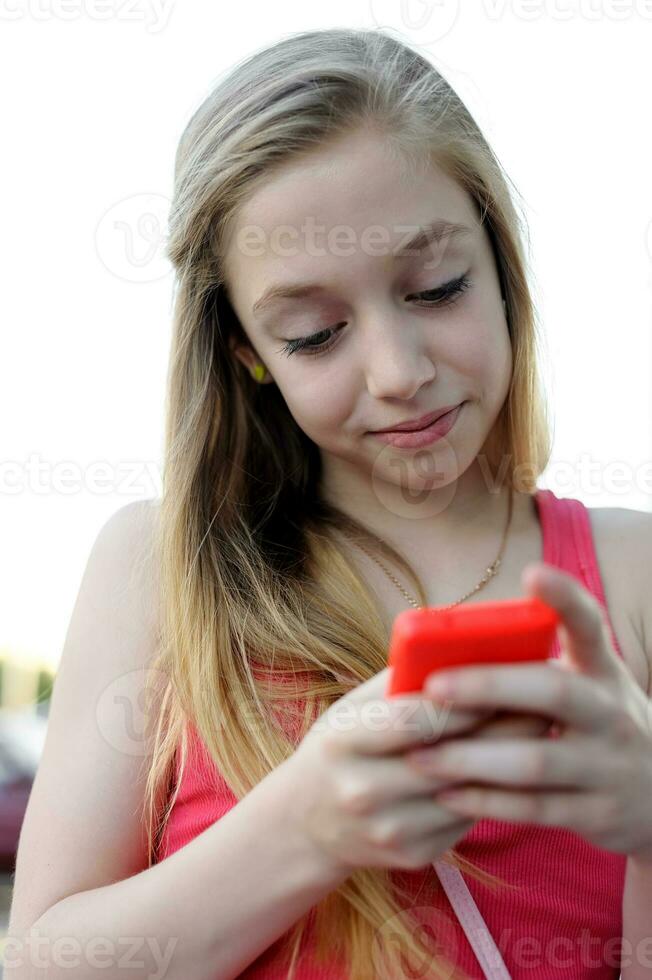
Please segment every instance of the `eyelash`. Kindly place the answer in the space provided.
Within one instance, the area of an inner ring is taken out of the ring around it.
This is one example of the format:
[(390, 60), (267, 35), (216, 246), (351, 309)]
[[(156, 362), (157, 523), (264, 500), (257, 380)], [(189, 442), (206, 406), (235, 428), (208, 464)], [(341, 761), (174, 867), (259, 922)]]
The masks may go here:
[[(448, 306), (472, 284), (467, 274), (448, 282), (437, 288), (423, 291), (414, 294), (421, 297), (436, 294), (436, 299), (422, 301), (427, 307)], [(289, 356), (298, 351), (302, 351), (308, 356), (316, 356), (330, 350), (336, 342), (332, 340), (333, 332), (327, 341), (317, 345), (310, 342), (336, 329), (334, 328), (327, 328), (314, 334), (305, 337), (288, 340), (282, 347), (278, 349), (278, 353), (284, 353)]]

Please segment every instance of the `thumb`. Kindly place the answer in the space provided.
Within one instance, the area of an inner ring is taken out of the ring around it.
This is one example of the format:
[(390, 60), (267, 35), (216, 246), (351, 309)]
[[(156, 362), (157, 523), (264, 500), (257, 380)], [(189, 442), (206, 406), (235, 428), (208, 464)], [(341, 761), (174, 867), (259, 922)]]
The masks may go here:
[(579, 580), (569, 573), (549, 563), (535, 562), (527, 565), (523, 571), (522, 580), (526, 593), (547, 603), (558, 612), (561, 622), (558, 627), (562, 649), (568, 664), (577, 671), (595, 676), (614, 676), (622, 670), (621, 662), (613, 647), (605, 611), (593, 594), (588, 591)]

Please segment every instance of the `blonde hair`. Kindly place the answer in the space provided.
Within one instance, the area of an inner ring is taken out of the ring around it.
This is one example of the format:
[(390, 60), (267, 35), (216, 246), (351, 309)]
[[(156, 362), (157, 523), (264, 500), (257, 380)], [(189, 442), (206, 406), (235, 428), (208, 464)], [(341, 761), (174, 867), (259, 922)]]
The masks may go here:
[[(521, 239), (521, 226), (502, 168), (459, 96), (426, 58), (382, 30), (328, 29), (293, 34), (239, 62), (215, 87), (191, 116), (178, 146), (167, 252), (175, 270), (174, 326), (167, 383), (164, 464), (157, 539), (162, 615), (157, 666), (168, 684), (156, 714), (154, 759), (148, 773), (145, 815), (151, 864), (176, 797), (187, 758), (188, 722), (194, 725), (214, 762), (238, 800), (292, 753), (315, 720), (336, 700), (386, 667), (388, 638), (375, 598), (342, 549), (342, 531), (380, 547), (364, 526), (319, 498), (320, 458), (318, 448), (295, 423), (276, 385), (258, 385), (229, 349), (229, 338), (247, 340), (225, 294), (223, 267), (224, 244), (239, 206), (278, 168), (331, 139), (367, 127), (381, 133), (409, 167), (432, 159), (470, 195), (490, 236), (506, 308), (514, 367), (508, 394), (484, 449), (487, 466), (495, 471), (502, 461), (505, 482), (531, 494), (549, 458), (551, 439), (537, 366), (537, 329)], [(379, 950), (386, 959), (388, 976), (401, 975), (403, 954), (428, 959), (428, 977), (465, 977), (418, 938), (393, 869), (361, 867), (281, 937), (292, 979), (308, 923), (315, 929), (317, 961), (324, 963), (340, 956), (351, 978), (378, 976)], [(488, 885), (505, 884), (450, 849), (443, 858)], [(386, 545), (384, 555), (419, 582), (404, 556)], [(383, 943), (382, 928), (392, 918), (392, 937)], [(279, 709), (291, 714), (292, 725), (279, 722)]]

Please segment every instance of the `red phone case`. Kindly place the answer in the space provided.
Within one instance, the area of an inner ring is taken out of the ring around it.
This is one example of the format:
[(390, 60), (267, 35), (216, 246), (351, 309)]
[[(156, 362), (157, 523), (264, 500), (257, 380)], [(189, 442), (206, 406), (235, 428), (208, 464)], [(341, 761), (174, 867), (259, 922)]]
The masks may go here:
[(528, 597), (456, 606), (451, 609), (434, 607), (406, 610), (396, 616), (393, 623), (388, 660), (391, 670), (387, 695), (421, 692), (427, 675), (439, 669), (464, 665), (504, 663), (545, 660), (549, 657), (560, 617), (556, 610), (538, 598)]

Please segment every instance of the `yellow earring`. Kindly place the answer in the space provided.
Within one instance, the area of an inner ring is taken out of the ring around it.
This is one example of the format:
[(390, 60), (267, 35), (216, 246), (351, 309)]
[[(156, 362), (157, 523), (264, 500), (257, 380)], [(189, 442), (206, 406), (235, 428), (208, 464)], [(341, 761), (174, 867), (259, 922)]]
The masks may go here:
[(266, 374), (266, 369), (264, 365), (259, 362), (253, 367), (252, 374), (256, 381), (261, 382), (264, 378)]

